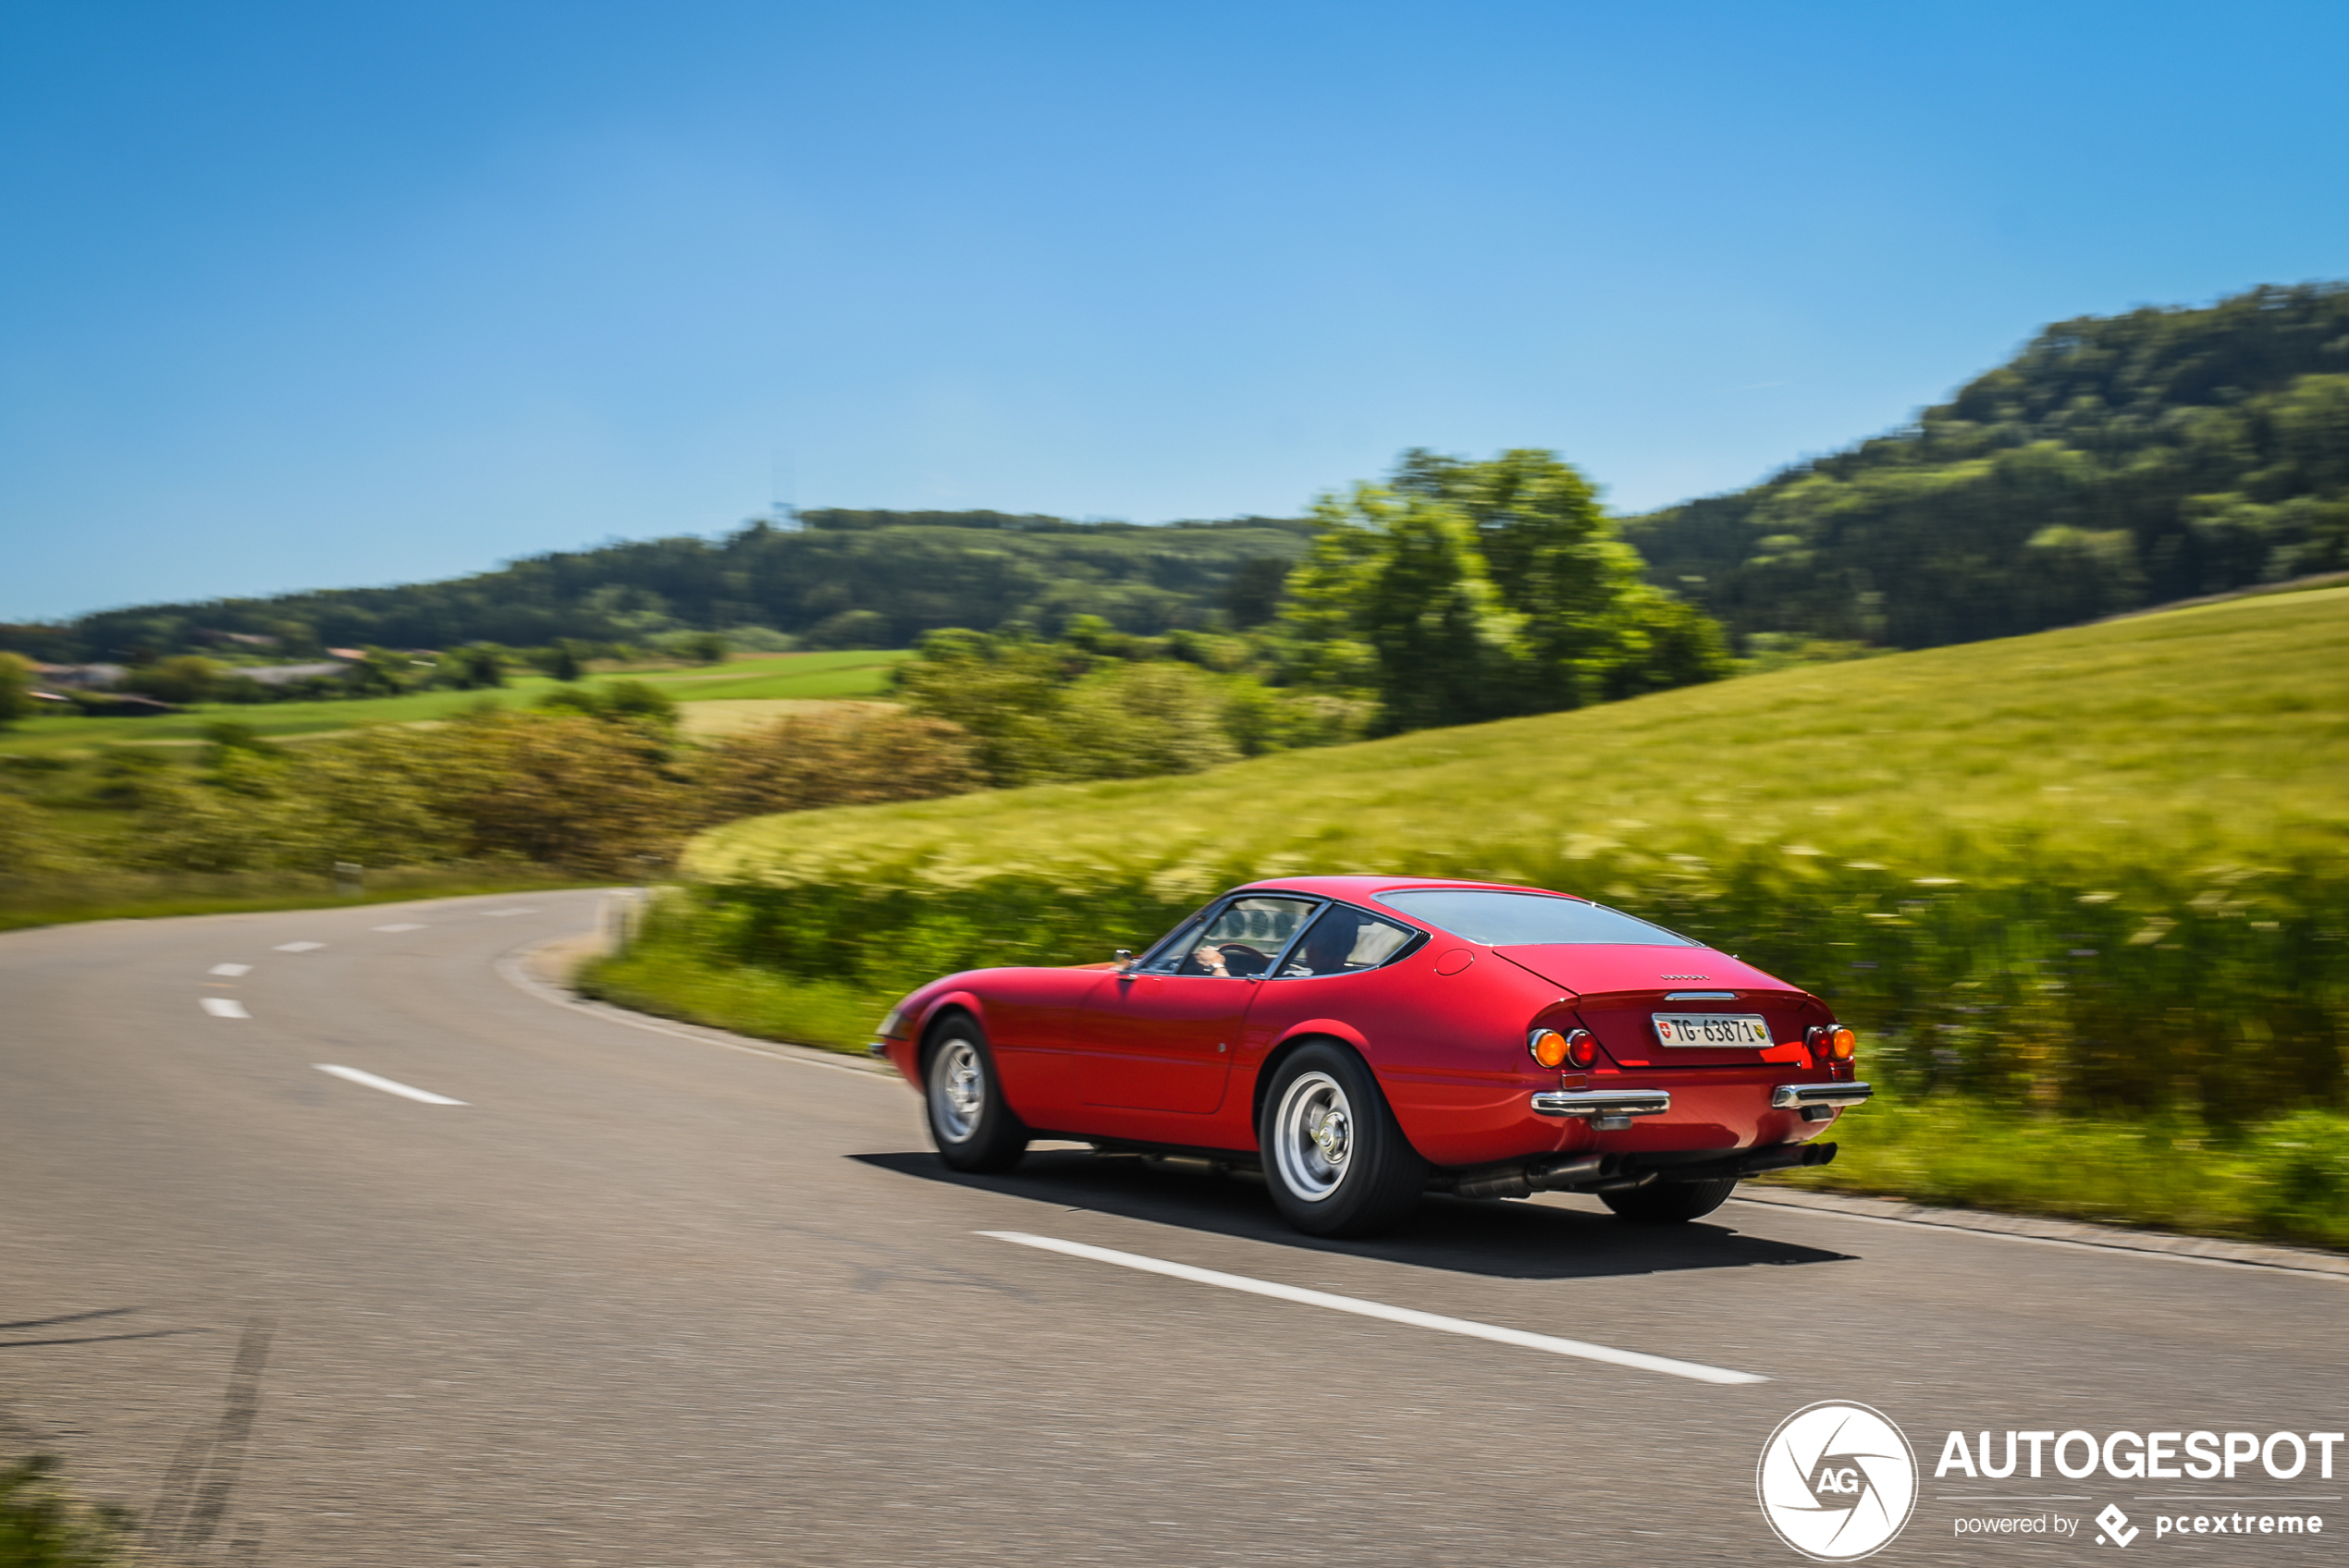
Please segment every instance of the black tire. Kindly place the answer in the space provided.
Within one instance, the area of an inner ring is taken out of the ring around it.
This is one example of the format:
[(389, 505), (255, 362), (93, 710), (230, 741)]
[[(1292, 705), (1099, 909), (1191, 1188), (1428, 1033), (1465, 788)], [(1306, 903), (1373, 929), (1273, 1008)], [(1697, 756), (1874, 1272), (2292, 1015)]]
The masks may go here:
[(1695, 1182), (1657, 1182), (1642, 1187), (1598, 1194), (1604, 1203), (1620, 1218), (1636, 1223), (1657, 1224), (1685, 1223), (1710, 1214), (1728, 1199), (1738, 1182), (1734, 1177)]
[(1282, 1060), (1263, 1096), (1258, 1131), (1266, 1183), (1280, 1212), (1297, 1230), (1318, 1236), (1364, 1236), (1392, 1228), (1409, 1213), (1424, 1188), (1430, 1168), (1404, 1136), (1371, 1071), (1351, 1050), (1317, 1040)]
[(951, 1169), (968, 1173), (994, 1173), (1011, 1170), (1025, 1154), (1030, 1134), (1005, 1101), (991, 1052), (978, 1023), (967, 1014), (954, 1013), (934, 1025), (924, 1047), (923, 1072), (926, 1120), (941, 1157)]

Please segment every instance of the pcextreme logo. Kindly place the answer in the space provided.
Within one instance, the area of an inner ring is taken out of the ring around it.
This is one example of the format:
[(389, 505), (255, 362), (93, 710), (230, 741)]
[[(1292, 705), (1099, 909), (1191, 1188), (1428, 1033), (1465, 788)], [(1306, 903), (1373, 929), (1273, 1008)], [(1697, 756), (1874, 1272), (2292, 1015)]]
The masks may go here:
[(1910, 1519), (1917, 1499), (1918, 1465), (1907, 1439), (1893, 1422), (1869, 1406), (1825, 1401), (1801, 1409), (1782, 1422), (1765, 1445), (1755, 1480), (1762, 1512), (1775, 1532), (1792, 1550), (1817, 1562), (1847, 1562), (1865, 1558), (1894, 1540)]

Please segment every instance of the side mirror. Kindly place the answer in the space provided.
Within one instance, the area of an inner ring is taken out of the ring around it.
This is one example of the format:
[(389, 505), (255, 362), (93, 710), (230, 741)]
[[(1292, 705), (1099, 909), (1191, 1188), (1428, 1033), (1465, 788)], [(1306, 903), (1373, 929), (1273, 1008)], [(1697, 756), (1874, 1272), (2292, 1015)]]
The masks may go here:
[(1114, 959), (1120, 969), (1130, 971), (1134, 965), (1135, 955), (1132, 949), (1119, 949), (1114, 951)]

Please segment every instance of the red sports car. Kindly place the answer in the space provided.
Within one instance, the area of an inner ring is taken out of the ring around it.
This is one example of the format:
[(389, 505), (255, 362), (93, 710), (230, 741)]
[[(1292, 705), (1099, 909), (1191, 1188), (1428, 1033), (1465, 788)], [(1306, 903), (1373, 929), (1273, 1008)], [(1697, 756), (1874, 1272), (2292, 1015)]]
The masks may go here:
[(1143, 954), (1097, 965), (974, 970), (929, 983), (891, 1010), (875, 1045), (923, 1095), (940, 1154), (956, 1170), (1008, 1170), (1036, 1137), (1081, 1139), (1106, 1152), (1190, 1154), (1261, 1170), (1278, 1207), (1296, 1227), (1317, 1235), (1365, 1234), (1396, 1223), (1426, 1190), (1473, 1197), (1522, 1196), (1537, 1191), (1592, 1192), (1625, 1219), (1672, 1223), (1708, 1214), (1748, 1174), (1831, 1160), (1836, 1145), (1808, 1141), (1872, 1090), (1856, 1080), (1852, 1035), (1818, 998), (1704, 945), (1582, 898), (1504, 885), (1349, 876), (1253, 883), (1217, 899)]

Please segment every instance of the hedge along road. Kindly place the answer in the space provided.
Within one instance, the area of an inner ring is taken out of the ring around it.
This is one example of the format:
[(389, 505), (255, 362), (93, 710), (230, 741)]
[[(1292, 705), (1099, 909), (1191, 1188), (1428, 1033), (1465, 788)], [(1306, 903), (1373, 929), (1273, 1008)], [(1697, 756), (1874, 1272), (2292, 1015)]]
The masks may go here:
[[(1408, 1232), (1371, 1243), (1313, 1243), (1286, 1231), (1250, 1182), (1052, 1150), (1004, 1179), (951, 1180), (927, 1151), (916, 1097), (897, 1081), (839, 1060), (744, 1050), (627, 1023), (517, 985), (501, 958), (594, 923), (599, 894), (565, 893), (42, 929), (0, 937), (1, 1385), (7, 1446), (51, 1448), (91, 1492), (141, 1505), (197, 1482), (231, 1488), (216, 1544), (258, 1540), (258, 1561), (302, 1564), (1236, 1562), (1787, 1562), (1753, 1501), (1761, 1445), (1790, 1411), (1826, 1398), (1870, 1403), (1905, 1427), (1927, 1474), (1900, 1561), (1971, 1561), (2003, 1548), (1953, 1530), (1982, 1492), (2074, 1494), (2151, 1516), (2144, 1482), (1935, 1483), (1929, 1470), (1949, 1428), (2340, 1428), (2349, 1281), (1735, 1203), (1695, 1227), (1643, 1231), (1574, 1199), (1490, 1206), (1431, 1200)], [(2255, 1543), (2261, 1559), (2316, 1561), (2323, 1537)]]

